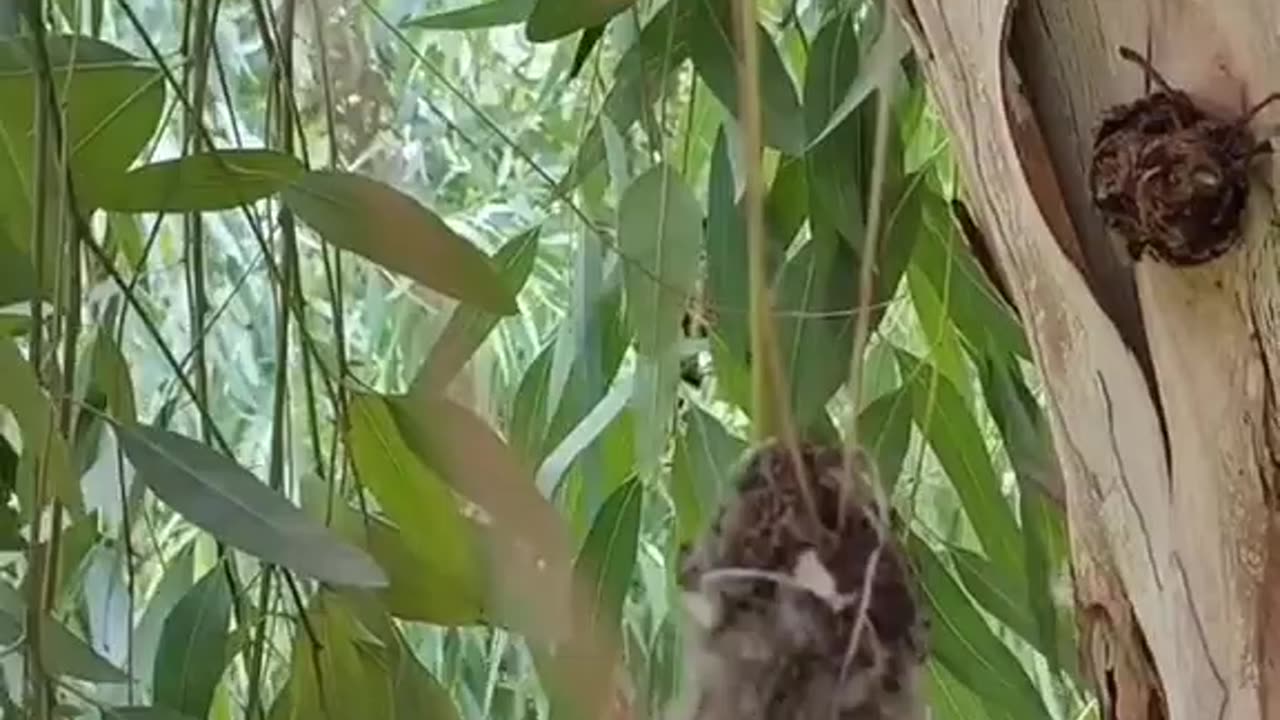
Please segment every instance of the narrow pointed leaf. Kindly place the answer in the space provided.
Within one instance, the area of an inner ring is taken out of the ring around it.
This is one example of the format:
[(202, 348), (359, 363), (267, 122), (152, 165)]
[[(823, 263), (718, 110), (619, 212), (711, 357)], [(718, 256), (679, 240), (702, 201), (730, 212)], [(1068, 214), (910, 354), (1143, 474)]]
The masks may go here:
[(619, 250), (627, 259), (624, 278), (627, 295), (628, 317), (636, 337), (637, 350), (643, 355), (657, 356), (671, 346), (680, 335), (680, 320), (695, 282), (702, 237), (702, 211), (696, 199), (675, 170), (659, 164), (635, 180), (623, 194), (618, 210)]
[(440, 218), (407, 195), (383, 183), (354, 174), (332, 171), (311, 171), (302, 176), (282, 194), (285, 204), (329, 243), (362, 256), (393, 272), (407, 276), (437, 291), (496, 314), (509, 315), (518, 311), (513, 292), (499, 277), (487, 256), (471, 243), (457, 234)]
[(647, 479), (657, 472), (674, 407), (679, 380), (679, 354), (675, 344), (681, 333), (680, 321), (695, 283), (702, 240), (702, 213), (699, 203), (675, 171), (660, 164), (635, 180), (624, 193), (619, 206), (619, 251), (628, 260), (624, 270), (628, 315), (638, 353), (634, 400), (637, 460), (642, 477)]
[[(432, 347), (416, 382), (424, 382), (434, 389), (442, 388), (459, 372), (489, 334), (500, 318), (490, 312), (464, 304), (456, 307)], [(493, 256), (493, 265), (514, 297), (524, 285), (537, 258), (539, 227), (510, 240)]]
[(909, 389), (900, 388), (878, 398), (863, 409), (858, 418), (859, 442), (876, 462), (880, 481), (888, 491), (893, 488), (901, 471), (903, 461), (909, 445), (913, 411)]
[(302, 174), (304, 168), (294, 156), (267, 150), (233, 148), (189, 155), (178, 159), (159, 162), (136, 168), (99, 187), (85, 199), (90, 207), (126, 212), (193, 212), (225, 210), (252, 203), (281, 191)]
[[(63, 103), (64, 137), (71, 152), (71, 165), (78, 191), (89, 196), (123, 172), (134, 160), (158, 127), (165, 97), (162, 74), (159, 69), (114, 46), (91, 37), (60, 35), (45, 39), (54, 82)], [(36, 46), (27, 37), (0, 42), (0, 136), (0, 216), (7, 216), (13, 238), (30, 238), (34, 145), (34, 110), (39, 89), (36, 74)]]
[(692, 20), (696, 0), (675, 0), (662, 6), (642, 29), (638, 38), (622, 55), (612, 74), (613, 83), (603, 102), (601, 111), (580, 145), (571, 169), (556, 187), (559, 192), (569, 192), (605, 159), (604, 122), (606, 116), (619, 134), (625, 134), (652, 103), (661, 96), (661, 91), (671, 74), (678, 70), (689, 56)]
[(351, 397), (347, 438), (359, 482), (373, 494), (382, 510), (398, 527), (410, 557), (419, 559), (424, 576), (435, 581), (438, 597), (433, 601), (443, 618), (478, 606), (481, 594), (480, 580), (474, 566), (474, 549), (465, 523), (450, 489), (434, 470), (424, 465), (410, 450), (385, 398), (367, 393), (355, 393)]
[(591, 618), (594, 623), (615, 630), (621, 619), (623, 605), (635, 566), (640, 520), (644, 493), (642, 483), (634, 478), (615, 490), (607, 499), (594, 520), (575, 565), (575, 570), (592, 589)]
[(678, 536), (681, 543), (691, 542), (703, 532), (723, 501), (733, 490), (732, 472), (747, 446), (745, 441), (729, 432), (714, 415), (696, 405), (691, 405), (685, 419), (685, 430), (676, 443), (673, 469), (671, 474), (672, 494), (677, 518)]
[(97, 653), (85, 642), (56, 620), (46, 616), (41, 618), (42, 654), (48, 670), (52, 673), (100, 683), (123, 683), (129, 680), (128, 675)]
[(1004, 496), (981, 431), (960, 394), (949, 381), (928, 364), (899, 349), (897, 355), (902, 374), (911, 390), (914, 419), (944, 469), (964, 508), (970, 523), (987, 555), (1004, 574), (1017, 575), (1024, 573), (1022, 539), (1008, 499)]
[(1012, 652), (994, 633), (951, 574), (928, 546), (917, 536), (913, 535), (910, 544), (911, 555), (920, 571), (924, 597), (931, 620), (930, 636), (933, 655), (947, 670), (977, 695), (994, 706), (1008, 710), (1011, 716), (1030, 720), (1051, 718), (1038, 691)]
[[(728, 111), (736, 117), (740, 111), (739, 87), (737, 74), (740, 67), (736, 28), (733, 19), (732, 4), (723, 0), (696, 2), (694, 35), (699, 40), (692, 44), (692, 60), (699, 75)], [(793, 80), (772, 39), (762, 26), (757, 25), (759, 69), (760, 108), (763, 140), (767, 145), (790, 155), (797, 155), (803, 150), (805, 137), (800, 106)]]
[(116, 426), (120, 444), (137, 472), (138, 479), (187, 520), (230, 545), (259, 558), (325, 582), (360, 587), (382, 587), (387, 583), (384, 573), (365, 552), (342, 541), (335, 533), (314, 521), (235, 462), (198, 441), (147, 425)]
[(0, 307), (30, 300), (35, 297), (38, 291), (34, 267), (28, 254), (10, 239), (4, 224), (0, 222)]
[(153, 672), (155, 702), (196, 718), (206, 717), (228, 660), (227, 635), (231, 612), (231, 597), (225, 569), (217, 564), (178, 602), (165, 621)]
[(602, 24), (610, 18), (634, 4), (635, 0), (537, 0), (526, 24), (526, 37), (533, 42), (545, 42), (559, 38), (576, 31), (589, 28)]
[[(45, 465), (44, 471), (58, 497), (77, 515), (83, 513), (83, 499), (77, 477), (72, 471), (71, 456), (66, 440), (54, 425), (54, 410), (48, 398), (43, 392), (31, 367), (22, 356), (12, 339), (0, 336), (0, 376), (6, 379), (0, 383), (0, 406), (8, 407), (15, 418), (24, 438), (24, 464), (34, 469), (33, 458), (38, 456)], [(31, 512), (31, 487), (19, 487), (19, 495), (25, 511)]]

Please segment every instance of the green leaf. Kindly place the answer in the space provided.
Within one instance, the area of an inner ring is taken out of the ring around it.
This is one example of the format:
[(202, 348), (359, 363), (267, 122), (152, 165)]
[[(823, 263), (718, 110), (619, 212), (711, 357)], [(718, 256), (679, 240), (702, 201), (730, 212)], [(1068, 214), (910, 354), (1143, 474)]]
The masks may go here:
[(194, 584), (195, 540), (186, 542), (169, 562), (164, 573), (152, 594), (144, 612), (133, 633), (134, 653), (134, 668), (140, 682), (146, 687), (154, 684), (153, 671), (165, 623), (173, 609)]
[(527, 19), (535, 4), (535, 0), (490, 0), (462, 8), (410, 18), (402, 22), (400, 26), (424, 29), (469, 30), (496, 27), (521, 23)]
[(107, 404), (116, 420), (126, 423), (135, 423), (137, 416), (133, 385), (128, 365), (115, 341), (105, 328), (100, 328), (94, 338), (92, 365), (93, 371), (93, 384), (105, 395)]
[(635, 0), (537, 0), (526, 24), (526, 37), (532, 42), (538, 43), (554, 40), (576, 31), (593, 27), (601, 24), (634, 4)]
[[(91, 196), (104, 184), (109, 184), (133, 161), (157, 128), (165, 99), (161, 71), (114, 46), (85, 36), (55, 36), (45, 39), (62, 108), (65, 138), (71, 151), (71, 165), (78, 192)], [(30, 238), (34, 146), (34, 111), (37, 95), (35, 46), (28, 38), (0, 41), (0, 97), (7, 99), (0, 107), (0, 216), (6, 216), (13, 238)]]
[(706, 290), (709, 300), (716, 313), (713, 331), (730, 356), (745, 363), (749, 356), (749, 275), (745, 220), (737, 202), (733, 172), (729, 154), (727, 136), (723, 125), (716, 136), (709, 173), (707, 226), (706, 231), (707, 282)]
[(1043, 494), (1061, 504), (1065, 501), (1065, 489), (1060, 467), (1054, 452), (1048, 421), (1039, 404), (1023, 380), (1016, 359), (993, 347), (977, 359), (986, 403), (1000, 432), (1004, 447), (1017, 474), (1021, 488), (1027, 492)]
[[(449, 398), (422, 392), (385, 399), (402, 437), (415, 456), (451, 488), (479, 506), (492, 518), (491, 535), (495, 547), (509, 549), (493, 555), (500, 568), (489, 577), (501, 587), (490, 595), (489, 609), (501, 620), (537, 638), (556, 637), (565, 632), (568, 623), (566, 598), (562, 597), (571, 571), (570, 554), (562, 519), (546, 499), (537, 492), (530, 467), (483, 420)], [(533, 597), (522, 591), (512, 596), (511, 589), (538, 586), (542, 590)], [(422, 504), (409, 508), (421, 514)], [(420, 514), (412, 522), (421, 523)]]
[(994, 634), (956, 581), (929, 547), (918, 536), (912, 535), (910, 543), (911, 554), (919, 570), (931, 620), (930, 639), (933, 657), (962, 683), (991, 705), (1005, 710), (1013, 717), (1028, 719), (1050, 718), (1039, 692), (1009, 648)]
[(333, 171), (313, 171), (305, 174), (283, 192), (284, 203), (329, 243), (362, 256), (389, 270), (409, 277), (437, 291), (497, 314), (510, 315), (518, 311), (513, 293), (501, 279), (484, 253), (453, 231), (437, 216), (406, 195), (382, 183), (357, 175)]
[(930, 365), (922, 362), (907, 352), (898, 350), (897, 357), (906, 386), (910, 388), (915, 422), (933, 450), (961, 501), (969, 521), (987, 555), (1003, 573), (1018, 575), (1024, 572), (1021, 534), (992, 463), (981, 431), (959, 392)]
[(880, 480), (887, 490), (891, 490), (899, 477), (903, 461), (909, 445), (912, 416), (911, 394), (909, 389), (901, 388), (881, 396), (864, 408), (859, 415), (857, 427), (861, 446), (866, 449), (875, 461)]
[(1035, 621), (1028, 604), (1027, 586), (1022, 577), (1002, 574), (990, 561), (978, 554), (960, 547), (950, 547), (947, 553), (950, 557), (956, 573), (965, 588), (979, 604), (993, 616), (1033, 645), (1037, 643)]
[[(488, 335), (500, 318), (492, 313), (466, 305), (460, 305), (454, 309), (441, 333), (432, 346), (417, 381), (436, 389), (443, 388), (462, 368)], [(492, 263), (514, 298), (524, 285), (532, 269), (538, 253), (538, 227), (518, 236), (507, 243), (495, 253)]]
[[(547, 456), (539, 467), (536, 476), (539, 489), (545, 496), (553, 496), (567, 472), (587, 452), (599, 449), (598, 443), (620, 418), (626, 417), (626, 404), (631, 395), (631, 383), (624, 381), (612, 387), (605, 396), (560, 443)], [(605, 479), (604, 468), (598, 463), (582, 463), (591, 466), (590, 479), (592, 486), (600, 486)], [(634, 469), (634, 451), (627, 465), (628, 473)], [(613, 487), (592, 487), (587, 490), (602, 490), (607, 494)], [(592, 514), (598, 508), (600, 502), (589, 503)]]
[(612, 73), (613, 83), (603, 102), (601, 111), (581, 143), (571, 169), (557, 186), (557, 193), (568, 193), (605, 159), (604, 119), (611, 121), (617, 133), (624, 134), (661, 95), (667, 80), (689, 57), (691, 25), (696, 0), (674, 0), (662, 6), (642, 29), (637, 39), (622, 55)]
[[(866, 210), (864, 205), (871, 180), (869, 175), (874, 137), (875, 113), (871, 107), (845, 118), (831, 135), (805, 152), (805, 166), (807, 170), (810, 211), (818, 227), (834, 227), (845, 237), (860, 247), (863, 241)], [(809, 136), (816, 135), (830, 116), (839, 100), (835, 94), (855, 77), (859, 70), (858, 39), (853, 26), (844, 15), (837, 15), (823, 26), (814, 40), (806, 70), (804, 89), (804, 120)], [(843, 162), (831, 162), (832, 157), (841, 157)]]
[[(740, 66), (738, 55), (736, 30), (731, 3), (724, 0), (712, 0), (708, 2), (697, 2), (692, 32), (697, 41), (692, 43), (691, 57), (699, 75), (728, 111), (737, 117), (740, 111), (737, 73)], [(772, 39), (762, 26), (756, 24), (760, 76), (758, 80), (762, 136), (763, 143), (790, 155), (798, 155), (804, 148), (805, 135), (800, 106), (793, 81)]]
[(387, 583), (385, 574), (365, 552), (342, 541), (334, 532), (310, 519), (288, 500), (272, 490), (231, 459), (190, 438), (147, 425), (115, 425), (119, 442), (136, 470), (138, 479), (187, 520), (239, 550), (325, 582), (358, 587), (382, 587)]
[(608, 498), (597, 514), (575, 564), (575, 570), (591, 590), (592, 598), (588, 617), (599, 627), (612, 627), (615, 632), (622, 617), (623, 605), (635, 566), (640, 520), (644, 494), (642, 483), (634, 478), (617, 489)]
[(747, 443), (727, 430), (715, 416), (695, 404), (691, 404), (685, 416), (685, 429), (677, 440), (671, 477), (671, 491), (675, 507), (679, 544), (686, 544), (699, 537), (727, 495), (733, 491), (733, 469), (738, 463), (747, 447)]
[(877, 89), (887, 84), (898, 69), (899, 63), (910, 49), (910, 43), (895, 17), (888, 17), (880, 24), (882, 32), (859, 67), (859, 71), (848, 85), (836, 107), (831, 111), (825, 124), (816, 133), (810, 130), (808, 147), (812, 148), (834, 131)]
[[(563, 442), (570, 432), (580, 424), (604, 397), (610, 382), (616, 375), (631, 340), (622, 308), (622, 285), (618, 283), (602, 292), (586, 312), (588, 320), (561, 337), (566, 342), (573, 343), (568, 372), (559, 388), (553, 386), (549, 365), (546, 390), (548, 403), (555, 403), (550, 409), (550, 421), (542, 420), (544, 427), (537, 459), (542, 461)], [(598, 360), (595, 379), (598, 383), (590, 382), (592, 373), (589, 365), (594, 357)], [(571, 318), (566, 322), (574, 322), (578, 318)]]
[(931, 660), (927, 663), (928, 677), (927, 691), (934, 720), (1012, 720), (1011, 716), (997, 709), (990, 708), (950, 673), (945, 666), (935, 660)]
[(764, 214), (768, 227), (770, 241), (784, 249), (790, 246), (809, 215), (809, 192), (807, 176), (808, 163), (804, 158), (783, 158), (778, 167), (764, 202)]
[(1060, 641), (1060, 634), (1071, 629), (1060, 624), (1053, 598), (1054, 575), (1067, 572), (1068, 558), (1063, 500), (1065, 493), (1062, 476), (1053, 450), (1048, 423), (1036, 400), (1023, 382), (1015, 357), (1011, 354), (1002, 356), (993, 348), (979, 358), (979, 365), (986, 402), (997, 424), (1006, 450), (1019, 480), (1019, 505), (1029, 599), (1037, 633), (1027, 638), (1044, 653), (1053, 672), (1063, 667), (1075, 673), (1075, 657)]
[(225, 567), (219, 564), (208, 571), (176, 605), (165, 620), (155, 661), (153, 698), (155, 702), (196, 718), (202, 718), (208, 715), (215, 691), (229, 659), (227, 637), (232, 601)]
[(930, 191), (919, 210), (908, 222), (918, 218), (922, 226), (911, 262), (940, 293), (945, 286), (949, 300), (944, 309), (965, 341), (971, 355), (977, 357), (991, 347), (1030, 359), (1030, 351), (1019, 321), (992, 285), (986, 274), (976, 262), (957, 229), (952, 211), (944, 198)]
[[(406, 545), (401, 552), (388, 543), (381, 549), (415, 566), (435, 587), (431, 611), (440, 611), (443, 618), (468, 614), (481, 604), (482, 590), (475, 564), (475, 550), (463, 518), (449, 488), (432, 468), (426, 466), (414, 455), (395, 420), (388, 399), (365, 393), (353, 393), (350, 401), (347, 439), (359, 482), (373, 494), (382, 510), (398, 527)], [(371, 531), (369, 541), (372, 546), (375, 536)]]
[(657, 165), (632, 182), (621, 198), (618, 211), (619, 251), (626, 259), (624, 278), (627, 295), (628, 318), (635, 333), (637, 352), (655, 358), (668, 349), (680, 336), (680, 322), (697, 275), (699, 250), (702, 240), (702, 212), (697, 200), (676, 171), (665, 165)]
[(913, 308), (919, 321), (919, 329), (928, 347), (930, 361), (965, 397), (969, 402), (970, 372), (956, 329), (947, 313), (948, 306), (956, 301), (950, 295), (949, 276), (942, 278), (943, 285), (937, 288), (914, 266), (908, 270), (907, 279)]
[(679, 352), (675, 344), (681, 333), (680, 322), (695, 284), (702, 238), (702, 212), (697, 200), (674, 170), (660, 164), (633, 181), (619, 202), (619, 251), (627, 260), (624, 270), (628, 316), (638, 352), (633, 410), (635, 414), (636, 456), (641, 474), (646, 479), (656, 474), (668, 434), (667, 429), (674, 409), (679, 380)]
[(776, 296), (778, 350), (790, 393), (792, 411), (797, 428), (807, 433), (824, 421), (826, 403), (847, 376), (853, 341), (853, 309), (857, 300), (855, 264), (850, 250), (832, 234), (814, 237), (783, 265)]
[(352, 613), (343, 598), (323, 590), (315, 596), (306, 612), (307, 632), (295, 633), (290, 680), (278, 698), (270, 716), (272, 720), (344, 720), (348, 718), (392, 718), (394, 705), (386, 648)]
[[(12, 241), (3, 223), (0, 221), (0, 307), (29, 300), (35, 297), (38, 291), (36, 274), (29, 255)], [(0, 220), (3, 220), (3, 208), (0, 208)]]
[[(407, 538), (405, 532), (391, 524), (376, 517), (364, 516), (359, 512), (340, 503), (334, 503), (334, 527), (352, 542), (363, 546), (385, 571), (389, 580), (388, 587), (377, 592), (389, 613), (400, 619), (430, 623), (442, 626), (459, 626), (475, 624), (485, 620), (484, 603), (478, 588), (461, 588), (455, 584), (457, 578), (450, 573), (448, 555), (440, 549), (424, 555)], [(479, 537), (481, 529), (472, 526), (469, 531)]]
[[(54, 425), (54, 408), (42, 390), (32, 369), (10, 338), (0, 336), (0, 376), (6, 380), (0, 383), (0, 406), (7, 406), (13, 414), (22, 434), (24, 442), (23, 464), (33, 471), (35, 457), (44, 463), (44, 472), (56, 495), (77, 516), (83, 514), (84, 506), (77, 475), (72, 472), (71, 455), (66, 440)], [(20, 503), (29, 515), (33, 510), (33, 484), (19, 487)], [(27, 480), (35, 480), (29, 474)]]
[(48, 671), (57, 675), (64, 675), (92, 682), (105, 683), (127, 683), (130, 677), (123, 671), (95, 652), (89, 645), (56, 620), (47, 616), (42, 616), (40, 621), (42, 644), (42, 654)]
[(302, 164), (293, 156), (268, 150), (232, 148), (188, 155), (177, 159), (153, 163), (136, 168), (96, 188), (94, 193), (86, 194), (85, 201), (89, 207), (125, 212), (193, 212), (226, 210), (257, 201), (281, 191), (304, 172)]

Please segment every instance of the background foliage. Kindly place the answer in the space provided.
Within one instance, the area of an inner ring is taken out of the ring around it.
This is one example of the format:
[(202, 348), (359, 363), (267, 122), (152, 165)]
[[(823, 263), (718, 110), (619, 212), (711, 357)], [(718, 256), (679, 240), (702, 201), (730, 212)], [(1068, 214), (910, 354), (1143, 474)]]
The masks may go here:
[[(0, 635), (6, 717), (203, 718), (545, 718), (608, 712), (613, 717), (659, 717), (684, 684), (675, 573), (680, 547), (701, 532), (730, 486), (753, 419), (743, 144), (731, 4), (726, 0), (499, 0), (459, 7), (415, 0), (62, 0), (6, 5), (0, 49), (0, 537)], [(927, 688), (936, 718), (1096, 718), (1077, 664), (1059, 480), (1018, 320), (971, 254), (956, 213), (962, 201), (946, 137), (892, 18), (873, 0), (760, 0), (758, 84), (766, 191), (762, 200), (775, 309), (770, 319), (792, 419), (808, 438), (831, 440), (856, 431), (903, 518), (934, 630)], [(866, 296), (869, 342), (852, 358), (858, 302)]]

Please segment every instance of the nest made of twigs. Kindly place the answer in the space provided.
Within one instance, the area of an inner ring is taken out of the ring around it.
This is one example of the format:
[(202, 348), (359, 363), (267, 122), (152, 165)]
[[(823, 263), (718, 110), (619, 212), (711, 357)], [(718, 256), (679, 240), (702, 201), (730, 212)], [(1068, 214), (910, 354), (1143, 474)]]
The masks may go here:
[(1122, 238), (1132, 259), (1139, 260), (1147, 252), (1170, 265), (1185, 266), (1202, 264), (1222, 256), (1241, 242), (1241, 218), (1248, 192), (1248, 170), (1253, 158), (1270, 150), (1269, 144), (1256, 142), (1247, 124), (1264, 106), (1280, 97), (1280, 93), (1269, 96), (1237, 119), (1216, 118), (1197, 105), (1185, 92), (1170, 87), (1145, 58), (1122, 46), (1121, 56), (1141, 66), (1160, 89), (1139, 99), (1109, 108), (1096, 132), (1089, 178), (1093, 199), (1107, 226)]
[(697, 695), (689, 711), (695, 720), (906, 720), (922, 712), (916, 678), (926, 653), (926, 628), (905, 554), (883, 521), (859, 462), (849, 483), (841, 449), (808, 443), (792, 449), (773, 442), (755, 451), (740, 471), (737, 493), (725, 506), (709, 531), (684, 559), (680, 579), (690, 617), (691, 672)]

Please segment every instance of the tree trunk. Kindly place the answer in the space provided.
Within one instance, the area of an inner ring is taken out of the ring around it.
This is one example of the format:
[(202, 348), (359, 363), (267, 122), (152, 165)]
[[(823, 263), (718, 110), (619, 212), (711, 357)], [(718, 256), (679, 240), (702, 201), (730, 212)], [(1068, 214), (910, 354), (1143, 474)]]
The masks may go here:
[[(1083, 658), (1093, 673), (1106, 719), (1280, 719), (1280, 498), (1275, 489), (1280, 436), (1275, 409), (1280, 353), (1280, 272), (1274, 162), (1264, 155), (1252, 167), (1243, 246), (1208, 264), (1180, 269), (1146, 259), (1135, 264), (1116, 249), (1092, 203), (1087, 177), (1094, 130), (1106, 108), (1144, 94), (1144, 72), (1119, 57), (1117, 47), (1124, 44), (1149, 57), (1172, 86), (1185, 89), (1200, 106), (1230, 117), (1280, 86), (1280, 4), (1270, 0), (999, 0), (900, 0), (897, 5), (954, 139), (954, 147), (995, 264), (1021, 313), (1048, 390), (1054, 439), (1065, 479)], [(1280, 117), (1280, 106), (1271, 106), (1250, 123), (1258, 137)]]

